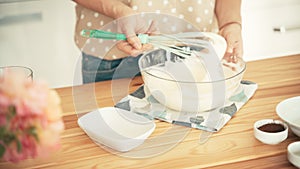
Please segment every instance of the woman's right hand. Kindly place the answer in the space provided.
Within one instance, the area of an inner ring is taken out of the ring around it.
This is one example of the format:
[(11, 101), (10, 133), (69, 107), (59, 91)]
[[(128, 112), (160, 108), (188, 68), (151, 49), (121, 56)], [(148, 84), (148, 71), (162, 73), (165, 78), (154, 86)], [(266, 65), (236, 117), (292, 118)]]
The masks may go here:
[(121, 50), (126, 53), (130, 56), (137, 56), (145, 51), (149, 50), (153, 48), (152, 45), (148, 44), (142, 44), (140, 40), (137, 36), (137, 34), (149, 34), (149, 35), (158, 33), (158, 30), (156, 25), (154, 21), (151, 21), (151, 24), (148, 26), (145, 22), (145, 21), (141, 16), (140, 14), (136, 14), (128, 16), (117, 19), (118, 28), (118, 32), (120, 32), (126, 34), (127, 40), (118, 42), (117, 47)]

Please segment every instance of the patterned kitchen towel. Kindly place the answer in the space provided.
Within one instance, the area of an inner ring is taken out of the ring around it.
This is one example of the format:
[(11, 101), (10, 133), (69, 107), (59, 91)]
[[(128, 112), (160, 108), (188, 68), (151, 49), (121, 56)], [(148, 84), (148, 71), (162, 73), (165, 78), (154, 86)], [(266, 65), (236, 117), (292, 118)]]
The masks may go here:
[(149, 119), (158, 119), (166, 122), (189, 127), (203, 130), (211, 132), (216, 132), (220, 130), (234, 115), (254, 94), (258, 87), (256, 83), (250, 81), (242, 80), (241, 82), (240, 89), (232, 96), (227, 100), (224, 107), (218, 108), (210, 111), (198, 113), (180, 112), (170, 109), (162, 105), (152, 96), (146, 96), (144, 90), (144, 86), (142, 86), (136, 90), (136, 91), (122, 99), (122, 100), (115, 105), (115, 107), (121, 108), (143, 116)]

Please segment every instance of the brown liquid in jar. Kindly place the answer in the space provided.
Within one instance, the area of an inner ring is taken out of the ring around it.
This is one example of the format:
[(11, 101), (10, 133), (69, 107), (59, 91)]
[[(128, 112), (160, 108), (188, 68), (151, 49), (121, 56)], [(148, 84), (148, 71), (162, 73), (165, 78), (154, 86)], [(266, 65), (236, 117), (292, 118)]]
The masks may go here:
[(258, 129), (262, 131), (267, 132), (273, 133), (280, 132), (285, 130), (284, 126), (282, 124), (274, 123), (267, 123), (269, 124), (265, 124), (259, 127)]

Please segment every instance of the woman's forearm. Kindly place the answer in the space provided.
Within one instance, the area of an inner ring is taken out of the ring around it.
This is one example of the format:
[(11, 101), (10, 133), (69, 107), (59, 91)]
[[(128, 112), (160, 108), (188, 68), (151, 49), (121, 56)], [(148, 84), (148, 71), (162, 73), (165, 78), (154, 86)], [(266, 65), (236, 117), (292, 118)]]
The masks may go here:
[(75, 2), (81, 5), (94, 11), (96, 11), (112, 18), (116, 19), (121, 17), (131, 15), (136, 13), (132, 10), (132, 9), (122, 2), (118, 0), (72, 0)]
[(241, 23), (241, 0), (216, 0), (216, 4), (215, 11), (218, 21), (219, 27), (222, 27), (229, 23), (234, 23), (234, 22), (242, 24)]

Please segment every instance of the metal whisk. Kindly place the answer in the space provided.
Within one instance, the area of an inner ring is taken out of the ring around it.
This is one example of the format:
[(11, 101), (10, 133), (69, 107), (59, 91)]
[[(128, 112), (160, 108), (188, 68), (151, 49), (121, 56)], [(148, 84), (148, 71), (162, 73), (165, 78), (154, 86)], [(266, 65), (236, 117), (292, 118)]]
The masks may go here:
[[(195, 33), (179, 33), (181, 34), (171, 35), (158, 35), (150, 36), (146, 34), (138, 34), (138, 38), (140, 39), (142, 44), (146, 44), (147, 43), (152, 45), (155, 47), (163, 49), (167, 51), (168, 52), (173, 53), (177, 55), (182, 58), (185, 58), (191, 56), (192, 52), (192, 50), (188, 47), (191, 46), (197, 46), (203, 48), (207, 48), (209, 42), (206, 37), (199, 33), (200, 34), (195, 35)], [(100, 30), (81, 30), (81, 35), (85, 37), (92, 38), (108, 39), (113, 40), (127, 40), (126, 34), (116, 33)]]

